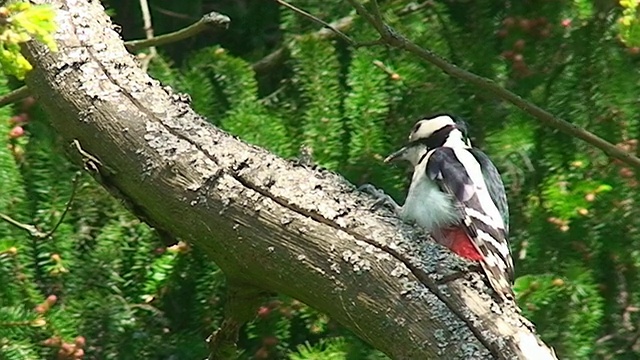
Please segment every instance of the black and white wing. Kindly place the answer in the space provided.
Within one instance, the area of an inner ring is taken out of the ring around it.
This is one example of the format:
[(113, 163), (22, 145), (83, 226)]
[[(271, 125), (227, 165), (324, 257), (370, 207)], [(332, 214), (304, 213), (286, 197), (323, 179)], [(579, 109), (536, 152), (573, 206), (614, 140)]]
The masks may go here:
[(479, 162), (469, 149), (459, 148), (440, 147), (431, 151), (426, 167), (427, 176), (438, 184), (441, 190), (451, 195), (460, 214), (461, 221), (460, 225), (464, 230), (478, 253), (482, 255), (481, 265), (493, 289), (503, 298), (513, 298), (512, 286), (513, 280), (513, 265), (507, 238), (507, 234), (502, 216), (493, 200), (485, 181)]
[[(509, 228), (509, 211), (506, 193), (500, 174), (496, 167), (486, 154), (477, 148), (471, 148), (469, 150), (480, 164), (487, 188), (492, 199), (501, 214), (504, 224), (505, 231), (508, 238)], [(486, 179), (492, 179), (489, 181)]]

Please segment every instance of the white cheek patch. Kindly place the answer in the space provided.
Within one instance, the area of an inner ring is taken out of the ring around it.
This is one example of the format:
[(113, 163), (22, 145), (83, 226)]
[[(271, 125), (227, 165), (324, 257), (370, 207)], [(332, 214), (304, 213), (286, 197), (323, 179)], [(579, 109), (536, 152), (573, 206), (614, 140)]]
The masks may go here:
[(425, 119), (418, 122), (414, 128), (420, 124), (419, 128), (414, 132), (410, 135), (409, 140), (413, 141), (417, 139), (422, 139), (430, 137), (433, 133), (447, 126), (451, 125), (455, 125), (454, 120), (450, 117), (446, 115), (442, 115), (431, 119)]

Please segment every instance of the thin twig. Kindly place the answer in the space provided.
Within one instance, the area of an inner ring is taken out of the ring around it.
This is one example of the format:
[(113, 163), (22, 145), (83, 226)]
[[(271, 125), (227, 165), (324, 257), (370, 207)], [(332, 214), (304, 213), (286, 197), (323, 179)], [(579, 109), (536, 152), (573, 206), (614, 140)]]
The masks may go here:
[(0, 213), (0, 218), (6, 222), (14, 226), (23, 230), (27, 231), (32, 237), (40, 239), (45, 239), (53, 235), (58, 228), (61, 224), (71, 207), (76, 195), (80, 173), (76, 172), (72, 181), (72, 187), (71, 194), (67, 202), (64, 210), (54, 227), (48, 232), (43, 232), (39, 230), (36, 226), (22, 223), (5, 214)]
[(372, 12), (373, 18), (377, 23), (381, 24), (385, 24), (383, 17), (383, 16), (379, 7), (377, 0), (372, 0)]
[(309, 13), (286, 2), (282, 0), (274, 0), (279, 4), (286, 7), (295, 12), (311, 20), (316, 23), (321, 25), (324, 27), (329, 29), (335, 33), (338, 37), (342, 39), (349, 44), (353, 46), (357, 44), (348, 36), (330, 24)]
[(561, 119), (557, 118), (552, 114), (532, 103), (494, 83), (493, 81), (469, 72), (447, 62), (431, 52), (420, 47), (413, 43), (402, 41), (402, 45), (398, 46), (405, 49), (414, 54), (419, 56), (437, 66), (445, 72), (452, 76), (470, 83), (485, 91), (487, 91), (502, 99), (507, 101), (546, 124), (551, 126), (565, 133), (580, 139), (598, 148), (607, 154), (624, 162), (639, 170), (640, 168), (640, 159), (631, 154), (620, 149), (612, 144), (592, 133), (576, 125)]
[[(208, 29), (228, 28), (230, 20), (227, 16), (214, 12), (205, 15), (195, 23), (190, 26), (171, 33), (155, 37), (153, 35), (153, 31), (151, 27), (150, 16), (147, 5), (145, 9), (146, 0), (140, 0), (143, 11), (143, 18), (145, 18), (145, 31), (148, 38), (140, 40), (133, 40), (125, 42), (125, 46), (129, 51), (134, 52), (146, 48), (152, 48), (151, 54), (144, 59), (143, 68), (148, 65), (148, 61), (157, 53), (154, 46), (159, 46), (179, 41), (196, 35)], [(0, 96), (0, 108), (12, 103), (19, 101), (31, 95), (31, 91), (25, 85), (7, 94)], [(148, 21), (146, 17), (148, 14)]]
[(34, 321), (12, 321), (8, 322), (4, 322), (0, 323), (0, 327), (18, 327), (29, 326), (33, 326)]
[(38, 228), (33, 225), (28, 224), (24, 224), (16, 220), (5, 214), (0, 213), (0, 218), (6, 222), (16, 227), (26, 231), (33, 237), (43, 239), (41, 238), (45, 238), (46, 233), (40, 231)]
[(149, 47), (155, 46), (159, 46), (180, 41), (190, 37), (192, 37), (206, 30), (215, 29), (227, 29), (230, 23), (230, 18), (225, 15), (220, 14), (216, 12), (212, 12), (205, 15), (195, 23), (187, 27), (171, 33), (157, 36), (149, 39), (136, 40), (125, 42), (127, 49), (132, 52)]
[(272, 52), (266, 56), (252, 64), (252, 68), (256, 75), (268, 74), (270, 70), (279, 66), (285, 62), (288, 56), (288, 49), (283, 46)]
[[(154, 37), (153, 29), (149, 7), (147, 0), (139, 0), (140, 5), (142, 14), (145, 34), (147, 40)], [(150, 61), (157, 55), (157, 51), (155, 46), (149, 46), (149, 53), (142, 60), (141, 68), (145, 72), (147, 71)]]
[[(286, 46), (283, 46), (275, 50), (256, 62), (252, 64), (253, 71), (258, 75), (266, 74), (272, 69), (282, 64), (286, 59), (288, 55), (288, 50)], [(340, 33), (348, 37), (345, 33), (352, 26), (354, 18), (353, 16), (347, 16), (345, 17), (330, 23), (328, 27), (324, 27), (314, 34), (321, 39), (331, 39), (336, 37)], [(371, 41), (363, 42), (357, 42), (351, 46), (357, 47), (364, 47), (385, 44), (381, 39)], [(403, 15), (402, 11), (401, 9), (396, 15)], [(349, 39), (353, 42), (356, 40)]]
[[(288, 50), (286, 46), (282, 46), (253, 64), (252, 67), (253, 71), (258, 75), (267, 74), (270, 70), (283, 64), (288, 56)], [(338, 30), (343, 33), (351, 27), (353, 23), (353, 16), (347, 16), (331, 23), (329, 28), (323, 28), (316, 32), (315, 36), (320, 39), (328, 39), (336, 37), (337, 32), (331, 29)]]
[(637, 344), (640, 339), (640, 329), (637, 331), (632, 335), (628, 344), (626, 347), (626, 350), (630, 352), (633, 351)]
[(47, 233), (45, 234), (44, 238), (47, 238), (55, 233), (55, 232), (61, 224), (71, 207), (75, 198), (77, 191), (78, 185), (78, 181), (81, 174), (80, 172), (76, 172), (72, 180), (72, 188), (70, 196), (67, 202), (64, 210), (54, 227)]
[(172, 11), (158, 6), (152, 5), (151, 8), (152, 8), (157, 12), (170, 17), (177, 18), (175, 19), (187, 20), (191, 22), (193, 21), (197, 21), (199, 17), (196, 17)]
[[(472, 84), (486, 92), (490, 93), (510, 103), (544, 123), (565, 133), (582, 140), (601, 150), (608, 155), (622, 161), (636, 169), (640, 169), (640, 158), (622, 150), (607, 141), (588, 131), (576, 125), (556, 117), (552, 114), (506, 89), (498, 85), (493, 81), (462, 69), (450, 63), (429, 50), (422, 48), (399, 34), (384, 22), (379, 21), (356, 0), (348, 0), (361, 16), (375, 28), (388, 45), (407, 51), (436, 66), (451, 76)], [(374, 1), (371, 6), (378, 7)], [(372, 12), (379, 12), (379, 9)]]
[[(125, 45), (129, 51), (134, 52), (146, 48), (150, 48), (150, 54), (144, 58), (142, 66), (145, 71), (149, 62), (157, 53), (155, 47), (179, 41), (196, 35), (208, 29), (217, 28), (228, 28), (230, 20), (227, 16), (214, 12), (204, 15), (200, 20), (188, 27), (171, 33), (155, 37), (153, 36), (153, 32), (147, 0), (140, 0), (144, 23), (147, 39), (127, 41)], [(0, 108), (12, 103), (19, 101), (31, 95), (31, 91), (25, 86), (23, 86), (7, 94), (0, 96)]]
[(5, 106), (9, 104), (17, 102), (31, 95), (31, 93), (27, 86), (23, 86), (19, 88), (12, 91), (7, 94), (0, 96), (0, 108)]
[(81, 146), (78, 140), (74, 139), (71, 145), (75, 147), (78, 152), (82, 155), (82, 159), (84, 166), (85, 170), (92, 172), (99, 172), (99, 167), (103, 165), (100, 160), (99, 160), (94, 156), (85, 151)]
[(384, 25), (376, 21), (371, 14), (367, 11), (365, 7), (356, 0), (348, 0), (349, 3), (355, 8), (357, 13), (361, 16), (365, 18), (365, 20), (373, 26), (378, 32), (378, 33), (384, 37), (382, 34), (385, 33)]

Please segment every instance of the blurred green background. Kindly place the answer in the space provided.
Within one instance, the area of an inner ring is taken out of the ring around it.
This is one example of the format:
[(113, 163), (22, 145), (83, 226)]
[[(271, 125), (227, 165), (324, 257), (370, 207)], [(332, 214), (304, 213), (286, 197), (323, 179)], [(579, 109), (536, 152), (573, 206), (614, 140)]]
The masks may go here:
[[(640, 252), (638, 179), (634, 170), (603, 155), (600, 151), (542, 124), (497, 98), (450, 77), (407, 53), (381, 46), (353, 49), (331, 36), (318, 36), (319, 26), (270, 1), (230, 0), (150, 0), (154, 31), (157, 35), (183, 28), (213, 9), (233, 19), (228, 31), (208, 33), (158, 49), (159, 55), (151, 60), (149, 70), (155, 78), (192, 97), (193, 107), (213, 124), (289, 159), (298, 156), (302, 144), (312, 149), (314, 161), (345, 176), (355, 184), (373, 183), (401, 201), (409, 180), (403, 168), (385, 166), (380, 160), (402, 143), (414, 122), (424, 114), (446, 111), (460, 115), (469, 122), (474, 143), (490, 155), (504, 176), (511, 208), (511, 244), (516, 268), (518, 305), (562, 359), (640, 359)], [(208, 355), (204, 339), (220, 324), (225, 287), (224, 274), (198, 251), (185, 245), (167, 249), (152, 231), (130, 214), (88, 176), (81, 174), (73, 206), (51, 238), (38, 239), (4, 221), (0, 222), (0, 359), (199, 359)], [(640, 124), (640, 54), (637, 10), (633, 1), (493, 0), (401, 1), (380, 1), (387, 21), (404, 35), (459, 66), (496, 82), (564, 119), (588, 129), (625, 150), (636, 153)], [(74, 174), (80, 169), (66, 160), (63, 147), (36, 101), (30, 99), (0, 110), (0, 212), (46, 232), (56, 225), (72, 192)], [(278, 295), (257, 310), (257, 319), (242, 329), (240, 359), (385, 359), (327, 316), (289, 298)], [(345, 33), (359, 41), (375, 40), (375, 33), (344, 0), (297, 0), (292, 3), (329, 22), (338, 22)], [(140, 5), (137, 1), (102, 1), (126, 40), (144, 38)], [(15, 80), (3, 79), (0, 94), (18, 85)]]

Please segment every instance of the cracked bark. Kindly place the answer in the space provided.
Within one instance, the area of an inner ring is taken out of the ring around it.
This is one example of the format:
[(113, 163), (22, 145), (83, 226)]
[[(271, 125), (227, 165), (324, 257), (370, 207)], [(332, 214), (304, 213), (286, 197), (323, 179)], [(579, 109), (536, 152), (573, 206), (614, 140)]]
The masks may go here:
[(192, 111), (183, 98), (140, 71), (99, 3), (79, 0), (47, 1), (59, 9), (57, 39), (60, 51), (53, 54), (34, 42), (23, 49), (34, 68), (25, 81), (50, 115), (51, 123), (69, 144), (77, 140), (95, 178), (151, 225), (185, 240), (207, 253), (228, 276), (258, 287), (287, 294), (331, 315), (366, 341), (395, 359), (554, 359), (553, 352), (541, 342), (514, 304), (496, 304), (475, 268), (428, 240), (424, 234), (382, 211), (374, 213), (367, 210), (373, 201), (338, 175), (288, 161), (218, 130)]

